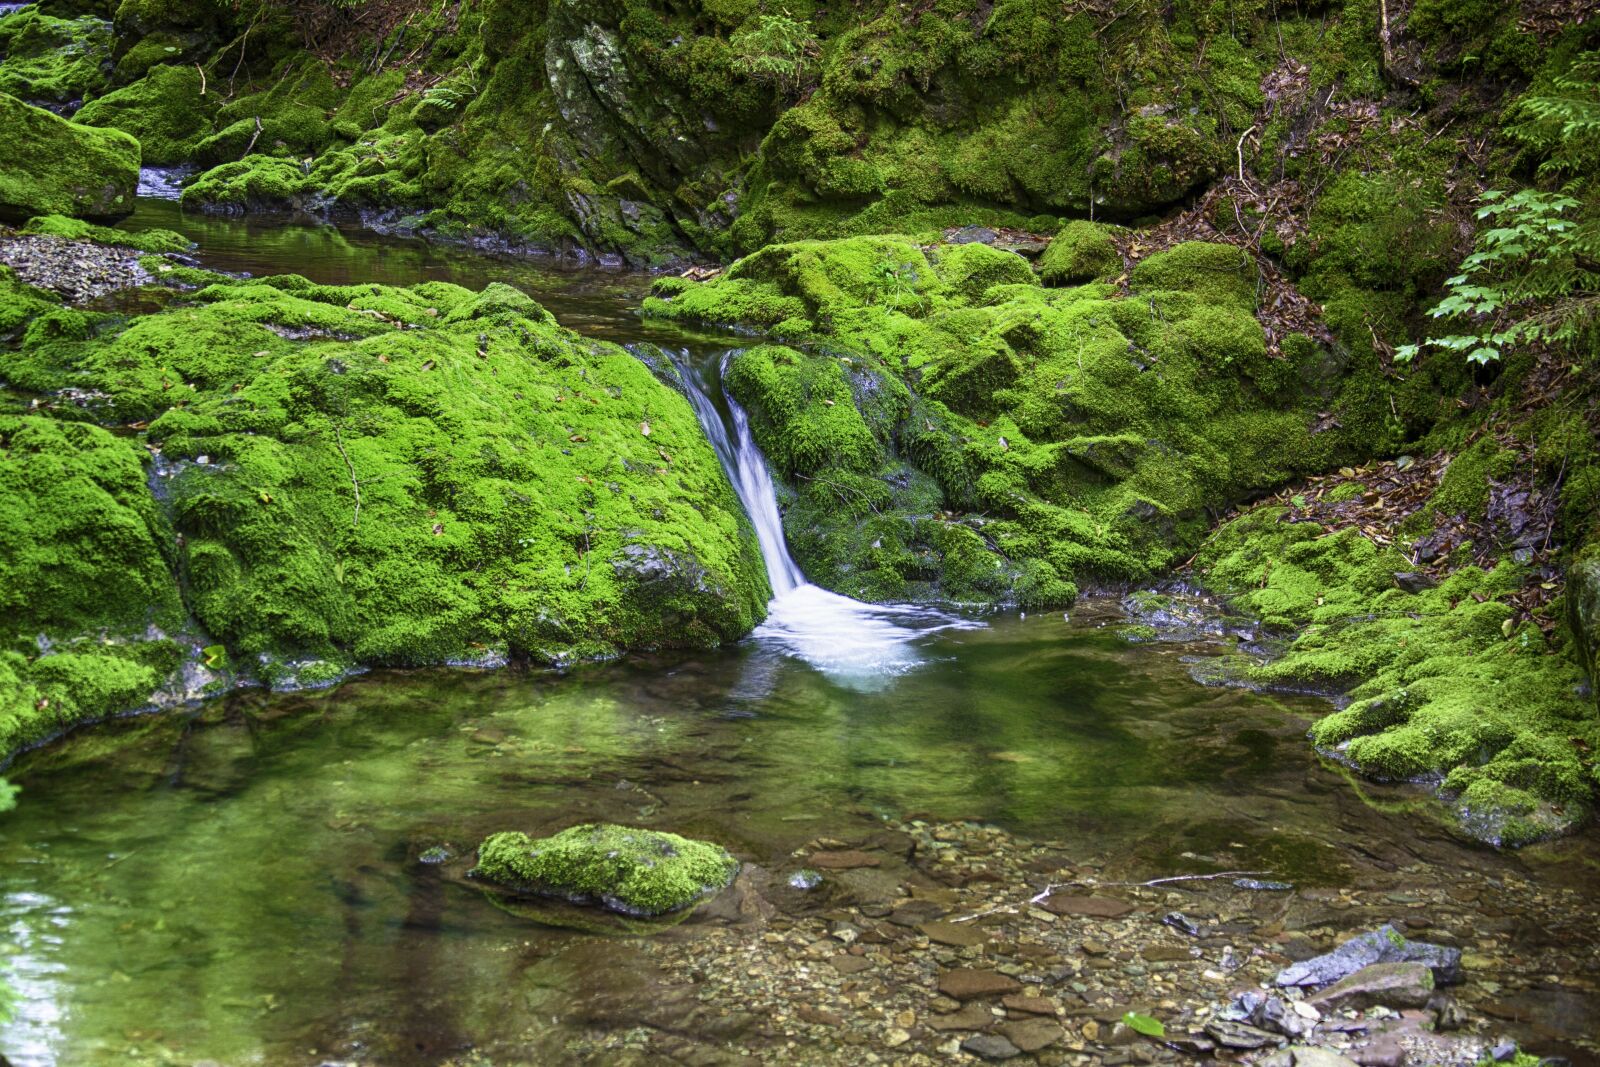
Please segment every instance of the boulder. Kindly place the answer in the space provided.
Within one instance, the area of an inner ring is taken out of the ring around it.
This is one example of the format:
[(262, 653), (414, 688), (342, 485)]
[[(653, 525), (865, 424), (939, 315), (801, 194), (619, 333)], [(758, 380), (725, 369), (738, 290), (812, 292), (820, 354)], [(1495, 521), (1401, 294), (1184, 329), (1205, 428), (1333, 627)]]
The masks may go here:
[(741, 866), (722, 846), (661, 832), (604, 824), (584, 824), (536, 841), (520, 831), (494, 834), (481, 844), (476, 876), (514, 890), (563, 898), (576, 903), (597, 903), (614, 912), (637, 917), (653, 917), (682, 910), (728, 887)]
[(1414, 962), (1424, 964), (1430, 969), (1436, 984), (1452, 984), (1461, 981), (1461, 950), (1408, 940), (1389, 924), (1351, 939), (1333, 951), (1292, 965), (1280, 972), (1276, 979), (1278, 986), (1319, 987), (1337, 982), (1373, 964)]
[(98, 220), (114, 220), (132, 213), (142, 154), (138, 140), (121, 131), (83, 126), (0, 93), (0, 157), (7, 161), (0, 171), (0, 221), (20, 223), (36, 216), (56, 214)]
[(1570, 567), (1567, 576), (1566, 597), (1570, 627), (1574, 637), (1580, 665), (1589, 678), (1592, 695), (1600, 707), (1600, 544), (1585, 551)]

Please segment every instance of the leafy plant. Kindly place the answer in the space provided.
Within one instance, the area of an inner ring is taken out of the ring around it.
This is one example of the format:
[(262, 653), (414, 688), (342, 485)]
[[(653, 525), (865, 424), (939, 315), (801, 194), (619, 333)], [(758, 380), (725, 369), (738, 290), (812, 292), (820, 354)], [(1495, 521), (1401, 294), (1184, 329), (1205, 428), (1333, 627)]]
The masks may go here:
[(1402, 347), (1396, 353), (1397, 360), (1410, 361), (1424, 346), (1460, 353), (1471, 362), (1481, 364), (1497, 361), (1508, 346), (1532, 342), (1575, 343), (1595, 326), (1600, 308), (1600, 231), (1591, 223), (1581, 223), (1570, 214), (1581, 205), (1573, 195), (1528, 189), (1510, 194), (1493, 189), (1484, 193), (1476, 217), (1491, 224), (1477, 233), (1473, 252), (1463, 261), (1460, 273), (1446, 280), (1447, 295), (1430, 311), (1431, 318), (1461, 323), (1460, 331)]
[(1150, 1016), (1130, 1011), (1123, 1016), (1122, 1023), (1134, 1032), (1144, 1036), (1159, 1039), (1165, 1039), (1165, 1027), (1161, 1021)]
[(1518, 102), (1512, 110), (1513, 117), (1523, 119), (1510, 131), (1529, 148), (1545, 150), (1547, 157), (1540, 167), (1541, 175), (1580, 174), (1591, 172), (1600, 157), (1600, 51), (1589, 51), (1576, 56), (1566, 71), (1553, 77), (1550, 90), (1529, 95)]
[(805, 23), (783, 15), (759, 15), (736, 32), (730, 40), (736, 67), (754, 79), (775, 85), (783, 96), (797, 97), (810, 82), (821, 50), (818, 40)]

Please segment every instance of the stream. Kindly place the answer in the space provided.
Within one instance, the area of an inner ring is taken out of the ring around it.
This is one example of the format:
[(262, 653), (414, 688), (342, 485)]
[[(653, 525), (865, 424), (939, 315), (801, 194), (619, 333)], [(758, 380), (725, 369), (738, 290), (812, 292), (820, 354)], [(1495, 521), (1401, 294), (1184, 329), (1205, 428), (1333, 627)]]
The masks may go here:
[[(620, 821), (716, 840), (782, 885), (817, 839), (855, 844), (928, 826), (992, 827), (1006, 849), (1048, 848), (1109, 876), (1145, 879), (1191, 871), (1249, 868), (1293, 884), (1318, 915), (1293, 921), (1331, 923), (1345, 900), (1361, 915), (1402, 911), (1501, 968), (1482, 971), (1461, 995), (1514, 1035), (1555, 1046), (1578, 1063), (1594, 1063), (1596, 909), (1600, 840), (1594, 832), (1505, 855), (1475, 845), (1450, 827), (1424, 789), (1357, 782), (1310, 750), (1304, 731), (1326, 702), (1196, 685), (1187, 665), (1206, 645), (1131, 644), (1113, 632), (1125, 617), (1115, 601), (1084, 600), (1071, 611), (965, 617), (923, 608), (863, 605), (810, 585), (785, 548), (774, 487), (741, 410), (719, 387), (731, 340), (643, 322), (634, 313), (648, 278), (553, 268), (328, 226), (183, 215), (171, 201), (144, 199), (126, 228), (175, 228), (197, 241), (206, 267), (259, 274), (295, 271), (325, 283), (505, 282), (521, 287), (579, 333), (671, 350), (694, 384), (690, 397), (757, 530), (775, 594), (768, 620), (748, 639), (722, 652), (645, 655), (565, 672), (376, 671), (323, 693), (238, 692), (189, 710), (87, 728), (21, 760), (7, 774), (24, 792), (0, 827), (0, 967), (21, 996), (16, 1017), (0, 1034), (0, 1053), (17, 1067), (93, 1064), (375, 1064), (625, 1062), (604, 1051), (652, 1022), (650, 963), (636, 942), (518, 919), (420, 857), (438, 847), (460, 860), (494, 830), (552, 831), (586, 820)], [(664, 944), (690, 954), (729, 936), (740, 920), (712, 909), (664, 935)], [(842, 878), (832, 895), (773, 894), (779, 920), (822, 915), (865, 886)], [(753, 1030), (739, 1041), (779, 1053), (782, 1037)], [(689, 1015), (683, 1033), (717, 1032), (713, 1024)]]

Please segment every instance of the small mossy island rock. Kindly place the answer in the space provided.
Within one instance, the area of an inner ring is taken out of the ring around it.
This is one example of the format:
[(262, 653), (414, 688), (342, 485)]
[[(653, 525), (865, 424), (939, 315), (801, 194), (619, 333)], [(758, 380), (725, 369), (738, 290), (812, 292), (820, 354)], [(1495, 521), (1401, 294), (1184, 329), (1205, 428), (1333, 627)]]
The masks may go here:
[(730, 886), (741, 864), (721, 846), (662, 832), (607, 824), (584, 824), (538, 840), (518, 831), (494, 834), (480, 845), (477, 876), (516, 891), (559, 897), (578, 903), (593, 903), (631, 917), (655, 917), (681, 911)]
[(0, 92), (0, 198), (0, 222), (22, 223), (35, 216), (57, 214), (108, 222), (125, 216), (133, 210), (141, 160), (139, 141), (119, 130), (85, 127)]

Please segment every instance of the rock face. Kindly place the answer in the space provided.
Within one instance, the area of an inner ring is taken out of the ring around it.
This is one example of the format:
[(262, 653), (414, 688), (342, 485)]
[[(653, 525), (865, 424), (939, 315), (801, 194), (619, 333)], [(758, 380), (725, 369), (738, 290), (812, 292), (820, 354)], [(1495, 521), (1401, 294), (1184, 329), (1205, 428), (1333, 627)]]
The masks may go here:
[(536, 841), (522, 832), (497, 833), (484, 841), (479, 850), (478, 876), (513, 889), (565, 898), (580, 903), (598, 903), (610, 910), (635, 917), (652, 917), (680, 911), (728, 887), (741, 866), (723, 847), (667, 833), (605, 824), (585, 824)]
[(0, 172), (0, 221), (22, 222), (33, 216), (58, 214), (98, 220), (113, 220), (128, 215), (133, 209), (141, 158), (139, 142), (122, 131), (85, 127), (4, 94), (0, 94), (0, 158), (6, 161)]
[(1338, 982), (1376, 964), (1413, 963), (1425, 965), (1438, 985), (1461, 982), (1461, 950), (1408, 940), (1391, 926), (1386, 925), (1347, 941), (1332, 952), (1297, 963), (1281, 971), (1275, 982), (1281, 986), (1318, 987)]
[(1580, 664), (1589, 678), (1591, 693), (1600, 708), (1600, 545), (1589, 547), (1568, 570), (1566, 593), (1570, 626), (1578, 649)]

